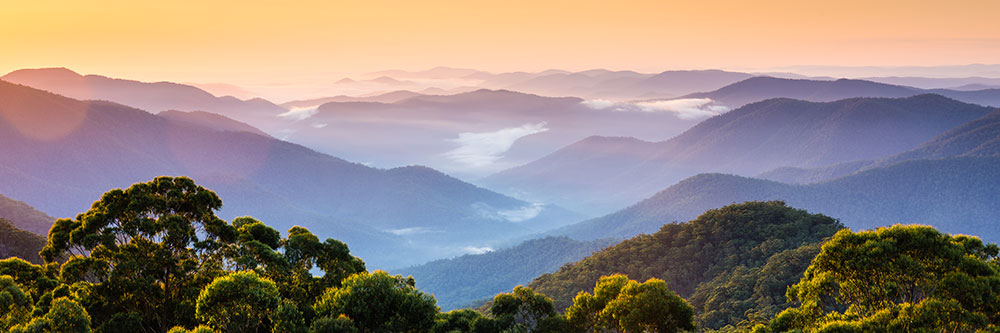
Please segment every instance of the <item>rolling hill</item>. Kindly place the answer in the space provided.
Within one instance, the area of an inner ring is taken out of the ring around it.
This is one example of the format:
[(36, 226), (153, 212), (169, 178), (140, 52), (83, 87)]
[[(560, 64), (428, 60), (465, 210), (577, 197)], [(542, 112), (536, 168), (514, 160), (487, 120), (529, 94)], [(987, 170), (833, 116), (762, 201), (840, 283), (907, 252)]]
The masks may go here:
[[(692, 303), (696, 310), (695, 315), (701, 328), (717, 329), (727, 324), (737, 324), (749, 310), (759, 310), (770, 305), (779, 307), (769, 310), (772, 317), (784, 303), (784, 287), (797, 281), (813, 256), (818, 252), (818, 247), (807, 248), (832, 235), (843, 226), (833, 218), (793, 208), (779, 201), (734, 204), (706, 211), (690, 221), (682, 223), (661, 224), (654, 233), (637, 236), (535, 279), (529, 286), (535, 290), (553, 298), (557, 308), (563, 309), (569, 306), (579, 291), (592, 291), (599, 277), (618, 273), (625, 274), (631, 279), (642, 281), (655, 277), (666, 281), (671, 290)], [(737, 309), (730, 314), (722, 316), (703, 312), (706, 296), (718, 287), (712, 280), (725, 279), (736, 271), (758, 270), (775, 264), (785, 265), (766, 280), (762, 279), (735, 293), (712, 298), (728, 298), (728, 302), (714, 306), (715, 310)], [(771, 301), (747, 303), (751, 298), (765, 298)], [(806, 255), (793, 255), (802, 251)]]
[(589, 220), (553, 231), (552, 235), (566, 235), (576, 239), (594, 239), (608, 237), (619, 237), (652, 232), (665, 223), (691, 219), (701, 211), (730, 203), (757, 200), (782, 200), (793, 206), (839, 218), (844, 225), (855, 230), (866, 229), (898, 223), (912, 223), (930, 225), (948, 233), (977, 235), (990, 242), (1000, 241), (996, 223), (1000, 218), (1000, 197), (995, 196), (1000, 190), (1000, 157), (960, 157), (944, 159), (906, 161), (887, 167), (873, 169), (827, 182), (805, 185), (791, 185), (772, 181), (721, 174), (701, 174), (684, 180), (630, 207), (603, 217)]
[(554, 207), (528, 203), (479, 188), (425, 167), (412, 166), (390, 169), (376, 169), (319, 153), (298, 145), (247, 132), (219, 131), (208, 127), (172, 120), (115, 103), (96, 101), (80, 101), (15, 84), (0, 81), (0, 192), (18, 198), (57, 217), (70, 217), (85, 210), (107, 190), (149, 180), (158, 175), (184, 175), (217, 192), (225, 203), (221, 216), (252, 215), (282, 230), (295, 225), (303, 225), (322, 235), (344, 240), (374, 267), (400, 267), (461, 254), (466, 246), (485, 247), (503, 238), (542, 231), (578, 219), (579, 215)]

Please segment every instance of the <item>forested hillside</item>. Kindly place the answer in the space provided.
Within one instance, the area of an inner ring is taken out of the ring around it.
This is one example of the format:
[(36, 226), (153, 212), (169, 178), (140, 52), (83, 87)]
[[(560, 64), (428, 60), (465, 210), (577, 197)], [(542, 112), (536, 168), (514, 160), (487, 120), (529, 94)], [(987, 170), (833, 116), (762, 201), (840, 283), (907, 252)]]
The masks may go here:
[(42, 264), (41, 258), (38, 254), (42, 249), (46, 242), (45, 238), (33, 233), (19, 229), (6, 219), (0, 218), (0, 259), (4, 259), (14, 257), (20, 258), (36, 264)]
[[(696, 315), (701, 324), (716, 328), (729, 324), (736, 324), (746, 309), (764, 310), (781, 308), (781, 301), (770, 304), (752, 302), (753, 298), (780, 298), (785, 292), (774, 289), (776, 285), (794, 283), (803, 271), (773, 276), (764, 276), (754, 270), (775, 270), (774, 265), (788, 265), (779, 269), (805, 269), (804, 265), (791, 260), (782, 264), (777, 259), (769, 261), (772, 256), (781, 255), (782, 260), (792, 257), (808, 256), (809, 248), (797, 250), (801, 247), (817, 243), (832, 235), (844, 226), (832, 218), (792, 208), (779, 201), (736, 204), (710, 210), (690, 222), (666, 224), (656, 233), (637, 236), (560, 269), (554, 273), (540, 276), (529, 285), (534, 289), (553, 298), (558, 309), (569, 307), (578, 291), (591, 289), (601, 276), (619, 273), (640, 281), (655, 277), (666, 281), (668, 286), (682, 297), (700, 301), (692, 303), (698, 311)], [(726, 314), (710, 313), (705, 311), (703, 299), (718, 291), (701, 285), (726, 286), (726, 280), (745, 280), (766, 289), (760, 294), (748, 293), (738, 294), (746, 298), (739, 299), (733, 294), (734, 302), (744, 304), (733, 309), (713, 309)], [(766, 281), (766, 279), (784, 277), (786, 281)]]
[(813, 102), (780, 98), (759, 101), (705, 120), (677, 136), (665, 141), (652, 143), (638, 140), (592, 138), (578, 142), (530, 163), (495, 174), (481, 181), (486, 185), (512, 193), (534, 194), (567, 207), (592, 210), (596, 207), (619, 209), (649, 196), (688, 177), (701, 173), (716, 172), (751, 176), (780, 167), (822, 167), (839, 163), (883, 158), (910, 150), (945, 132), (991, 113), (995, 109), (960, 102), (938, 95), (925, 94), (903, 98), (851, 98), (829, 102)]

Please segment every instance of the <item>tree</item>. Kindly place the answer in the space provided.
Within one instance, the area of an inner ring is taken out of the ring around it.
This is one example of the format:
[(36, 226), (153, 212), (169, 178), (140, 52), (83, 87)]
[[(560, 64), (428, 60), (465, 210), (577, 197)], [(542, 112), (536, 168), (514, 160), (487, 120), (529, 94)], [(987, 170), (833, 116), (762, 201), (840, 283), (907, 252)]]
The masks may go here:
[(191, 330), (188, 330), (182, 327), (178, 326), (170, 329), (167, 333), (214, 333), (216, 332), (209, 327), (201, 325)]
[(256, 332), (264, 320), (268, 318), (278, 306), (280, 299), (278, 289), (274, 282), (261, 278), (254, 272), (245, 271), (233, 273), (226, 276), (217, 278), (202, 291), (197, 300), (196, 317), (214, 329), (225, 332)]
[(27, 294), (17, 285), (12, 277), (8, 275), (0, 275), (0, 331), (7, 331), (12, 327), (20, 323), (26, 322), (30, 319), (33, 308), (33, 302), (31, 297)]
[(10, 332), (13, 333), (36, 333), (49, 332), (72, 333), (91, 333), (91, 319), (87, 311), (76, 302), (68, 298), (62, 297), (54, 300), (50, 309), (44, 316), (34, 318), (29, 322), (13, 327)]
[(666, 283), (658, 279), (652, 278), (643, 283), (632, 281), (623, 287), (619, 296), (609, 302), (602, 312), (602, 321), (611, 323), (624, 332), (673, 332), (693, 330), (695, 328), (693, 318), (693, 310), (685, 301), (668, 288)]
[(370, 274), (365, 272), (353, 274), (343, 281), (341, 286), (328, 289), (318, 300), (314, 306), (318, 318), (336, 318), (343, 315), (353, 321), (354, 327), (363, 332), (382, 332), (386, 331), (403, 332), (420, 332), (429, 330), (433, 327), (435, 316), (439, 310), (433, 297), (417, 290), (413, 278), (404, 278), (399, 275), (393, 276), (383, 271), (376, 271)]
[(306, 323), (297, 305), (293, 302), (287, 299), (282, 301), (280, 305), (276, 309), (271, 319), (273, 325), (272, 332), (275, 333), (303, 333), (307, 331)]
[(358, 332), (358, 330), (355, 326), (353, 320), (342, 314), (336, 317), (324, 317), (316, 320), (312, 326), (312, 332), (317, 333), (351, 333)]
[[(312, 322), (316, 316), (312, 306), (321, 295), (331, 287), (339, 287), (344, 279), (353, 274), (357, 273), (366, 272), (365, 264), (361, 259), (351, 255), (347, 244), (331, 238), (322, 241), (307, 229), (300, 226), (294, 226), (288, 230), (288, 237), (280, 242), (284, 249), (283, 257), (287, 262), (287, 273), (267, 275), (278, 284), (282, 297), (295, 304), (307, 324)], [(313, 268), (319, 268), (325, 272), (322, 276), (313, 276)]]
[(555, 311), (552, 300), (546, 296), (531, 289), (531, 288), (519, 285), (515, 287), (511, 293), (502, 293), (495, 296), (490, 310), (492, 315), (495, 317), (502, 327), (509, 329), (519, 327), (531, 332), (536, 330), (544, 319), (551, 317), (559, 317)]
[(69, 274), (63, 283), (74, 283), (73, 279), (83, 279), (94, 284), (92, 306), (100, 322), (110, 321), (116, 316), (136, 314), (130, 318), (142, 318), (141, 329), (150, 332), (162, 332), (177, 324), (191, 325), (194, 318), (194, 296), (214, 277), (221, 274), (222, 259), (217, 251), (226, 244), (236, 241), (237, 229), (215, 216), (214, 211), (221, 207), (222, 202), (215, 193), (195, 184), (191, 179), (184, 177), (157, 177), (153, 181), (135, 184), (125, 190), (117, 189), (109, 191), (86, 212), (78, 215), (73, 220), (61, 219), (56, 221), (49, 233), (48, 242), (41, 252), (43, 259), (50, 263), (67, 253), (74, 256), (64, 266), (72, 264), (80, 269), (74, 274)]
[(766, 326), (757, 327), (759, 331), (783, 331), (792, 329), (827, 330), (856, 327), (862, 330), (911, 330), (935, 328), (963, 331), (987, 328), (995, 329), (1000, 322), (1000, 276), (997, 269), (997, 256), (1000, 249), (994, 244), (985, 245), (976, 237), (944, 235), (930, 226), (895, 226), (856, 233), (846, 229), (837, 233), (813, 260), (800, 281), (788, 289), (786, 296), (800, 306), (783, 311)]
[(42, 266), (32, 264), (20, 258), (9, 258), (0, 261), (0, 275), (7, 275), (11, 277), (15, 283), (21, 286), (22, 290), (37, 301), (44, 294), (50, 291), (59, 285), (57, 264)]
[(566, 312), (568, 322), (576, 329), (582, 331), (593, 331), (616, 330), (626, 332), (674, 332), (694, 329), (693, 310), (686, 302), (669, 289), (664, 281), (652, 278), (641, 284), (620, 274), (600, 278), (594, 288), (594, 293), (580, 292)]

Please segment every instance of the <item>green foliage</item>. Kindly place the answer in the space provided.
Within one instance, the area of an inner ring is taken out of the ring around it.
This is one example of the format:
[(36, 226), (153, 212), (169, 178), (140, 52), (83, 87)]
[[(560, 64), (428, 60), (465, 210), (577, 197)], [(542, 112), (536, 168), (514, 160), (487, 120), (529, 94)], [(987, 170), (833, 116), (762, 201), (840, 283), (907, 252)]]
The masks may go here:
[(311, 332), (318, 333), (348, 333), (359, 332), (353, 321), (345, 315), (342, 314), (336, 317), (324, 317), (316, 320), (313, 324)]
[(943, 234), (929, 226), (895, 226), (856, 233), (846, 229), (837, 233), (821, 250), (798, 283), (787, 290), (787, 298), (799, 302), (799, 307), (785, 310), (770, 322), (767, 328), (772, 332), (793, 329), (827, 331), (902, 331), (925, 330), (970, 331), (995, 327), (1000, 321), (1000, 276), (997, 269), (998, 247), (994, 244), (984, 245), (978, 238)]
[(58, 219), (50, 231), (48, 242), (40, 254), (48, 262), (66, 254), (76, 254), (67, 263), (66, 278), (83, 278), (94, 283), (90, 305), (98, 322), (109, 321), (114, 314), (135, 312), (142, 316), (146, 330), (163, 331), (177, 324), (191, 325), (194, 311), (193, 296), (218, 273), (223, 263), (216, 251), (237, 239), (236, 229), (215, 216), (213, 211), (220, 208), (222, 203), (215, 193), (197, 185), (189, 178), (159, 177), (150, 182), (135, 184), (125, 190), (118, 189), (107, 192), (87, 212), (80, 214), (73, 220)]
[(344, 315), (351, 319), (355, 327), (361, 331), (374, 332), (386, 331), (405, 332), (425, 331), (433, 327), (436, 314), (438, 310), (433, 297), (417, 290), (412, 278), (404, 278), (399, 275), (393, 276), (383, 271), (376, 271), (370, 274), (365, 272), (353, 274), (343, 281), (341, 286), (328, 289), (315, 303), (316, 316), (334, 318)]
[(49, 311), (43, 317), (37, 317), (26, 323), (15, 326), (11, 329), (11, 333), (35, 333), (50, 332), (73, 333), (91, 333), (91, 318), (87, 311), (75, 301), (62, 297), (54, 300)]
[(626, 332), (672, 332), (694, 330), (693, 310), (686, 302), (669, 289), (664, 281), (657, 279), (650, 279), (641, 284), (622, 275), (603, 276), (594, 287), (594, 293), (580, 292), (574, 299), (574, 304), (566, 310), (566, 321), (577, 331), (592, 331), (599, 332), (607, 330), (614, 330)]
[[(238, 217), (231, 225), (213, 215), (222, 203), (215, 194), (186, 178), (159, 177), (150, 182), (136, 184), (125, 190), (110, 190), (87, 211), (72, 220), (62, 218), (53, 224), (47, 241), (40, 254), (48, 262), (44, 265), (35, 265), (18, 258), (0, 260), (0, 276), (4, 276), (0, 302), (9, 309), (2, 312), (1, 331), (15, 327), (22, 332), (52, 331), (54, 327), (66, 327), (70, 331), (92, 327), (97, 332), (162, 332), (171, 327), (176, 331), (195, 326), (200, 319), (222, 331), (306, 332), (316, 317), (312, 304), (328, 288), (341, 286), (341, 281), (349, 275), (365, 271), (364, 262), (351, 255), (345, 243), (332, 239), (322, 241), (306, 229), (298, 226), (289, 229), (289, 238), (283, 239), (278, 231), (250, 217)], [(430, 310), (427, 328), (437, 310), (432, 301), (428, 307), (404, 298), (404, 308)], [(323, 322), (347, 323), (352, 329), (354, 324), (348, 318), (335, 318)], [(314, 267), (323, 270), (323, 276), (312, 276)], [(191, 332), (212, 331), (203, 325)], [(405, 283), (414, 292), (412, 279)]]
[(699, 327), (712, 328), (722, 328), (728, 325), (733, 329), (747, 330), (759, 323), (765, 323), (783, 310), (794, 305), (786, 300), (785, 294), (787, 287), (797, 282), (805, 271), (811, 261), (820, 252), (820, 242), (780, 252), (770, 257), (763, 266), (748, 268), (744, 266), (738, 266), (727, 272), (699, 285), (688, 300), (696, 312), (696, 322)]
[(197, 300), (196, 317), (214, 329), (226, 332), (255, 332), (265, 319), (268, 319), (280, 302), (278, 289), (274, 282), (259, 277), (255, 272), (237, 272), (226, 276), (217, 278), (202, 291)]
[(26, 322), (30, 319), (33, 308), (33, 301), (29, 294), (26, 293), (17, 285), (12, 277), (8, 275), (0, 275), (0, 331), (6, 331), (18, 323)]
[(555, 311), (552, 300), (541, 293), (537, 293), (529, 287), (521, 286), (516, 286), (511, 293), (504, 293), (496, 295), (493, 300), (490, 312), (502, 326), (507, 326), (511, 328), (517, 327), (522, 328), (530, 332), (536, 331), (541, 321), (549, 317), (559, 316)]
[(303, 333), (307, 331), (307, 326), (302, 314), (298, 309), (297, 305), (289, 300), (283, 300), (278, 306), (271, 317), (271, 321), (273, 325), (272, 332), (275, 333)]
[[(787, 275), (784, 270), (805, 266), (779, 263), (779, 259), (772, 260), (767, 276), (758, 270), (763, 270), (772, 256), (804, 245), (817, 243), (831, 236), (844, 226), (830, 217), (792, 208), (779, 201), (734, 204), (707, 211), (691, 222), (667, 224), (654, 234), (637, 236), (560, 269), (556, 273), (541, 275), (529, 285), (537, 291), (552, 296), (557, 309), (565, 309), (573, 303), (573, 297), (582, 291), (591, 290), (602, 276), (623, 274), (639, 281), (655, 278), (662, 279), (681, 297), (691, 297), (701, 327), (715, 329), (740, 323), (748, 312), (769, 315), (783, 308), (783, 288), (795, 282), (798, 271)], [(713, 289), (727, 286), (740, 292), (725, 295), (729, 300), (710, 298)], [(716, 300), (723, 301), (720, 305), (728, 310), (702, 317), (707, 311), (706, 305)], [(783, 258), (800, 258), (805, 254), (796, 255), (786, 254)], [(769, 301), (754, 304), (753, 298)], [(704, 283), (710, 283), (699, 291), (698, 286)]]
[(455, 310), (444, 313), (439, 313), (436, 317), (434, 326), (432, 331), (436, 333), (457, 332), (475, 332), (475, 328), (478, 321), (483, 320), (490, 320), (477, 311), (468, 309), (463, 309), (459, 310)]
[(178, 326), (170, 329), (167, 333), (213, 333), (217, 332), (213, 330), (210, 327), (201, 325), (191, 330), (188, 330), (182, 327)]
[[(347, 245), (342, 242), (328, 238), (322, 243), (318, 237), (305, 228), (296, 226), (289, 229), (287, 238), (284, 242), (284, 255), (288, 263), (289, 273), (274, 277), (275, 281), (279, 283), (283, 297), (289, 299), (298, 304), (307, 320), (312, 318), (312, 310), (309, 306), (328, 289), (332, 287), (339, 287), (344, 279), (353, 274), (367, 272), (364, 262), (360, 259), (351, 255)], [(324, 276), (316, 277), (310, 272), (315, 266), (324, 271)]]
[(58, 286), (58, 281), (55, 276), (55, 265), (41, 266), (32, 264), (20, 258), (11, 258), (0, 260), (0, 275), (6, 275), (11, 277), (15, 283), (19, 285), (23, 291), (29, 295), (32, 299), (36, 300), (40, 299), (43, 295)]

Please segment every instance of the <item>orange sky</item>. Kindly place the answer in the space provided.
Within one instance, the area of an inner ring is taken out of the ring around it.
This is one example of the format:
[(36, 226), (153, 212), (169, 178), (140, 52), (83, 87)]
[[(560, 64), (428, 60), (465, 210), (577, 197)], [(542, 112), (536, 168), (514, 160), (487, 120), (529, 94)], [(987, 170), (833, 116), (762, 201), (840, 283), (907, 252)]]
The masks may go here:
[(29, 67), (66, 67), (82, 72), (145, 80), (167, 80), (185, 82), (290, 82), (338, 78), (347, 74), (386, 69), (424, 69), (436, 66), (468, 67), (492, 71), (533, 70), (556, 68), (575, 70), (598, 68), (641, 70), (647, 72), (688, 68), (761, 68), (791, 65), (932, 65), (1000, 62), (1000, 0), (810, 1), (722, 1), (549, 1), (533, 0), (389, 1), (367, 0), (335, 1), (180, 1), (92, 1), (0, 0), (0, 72)]

